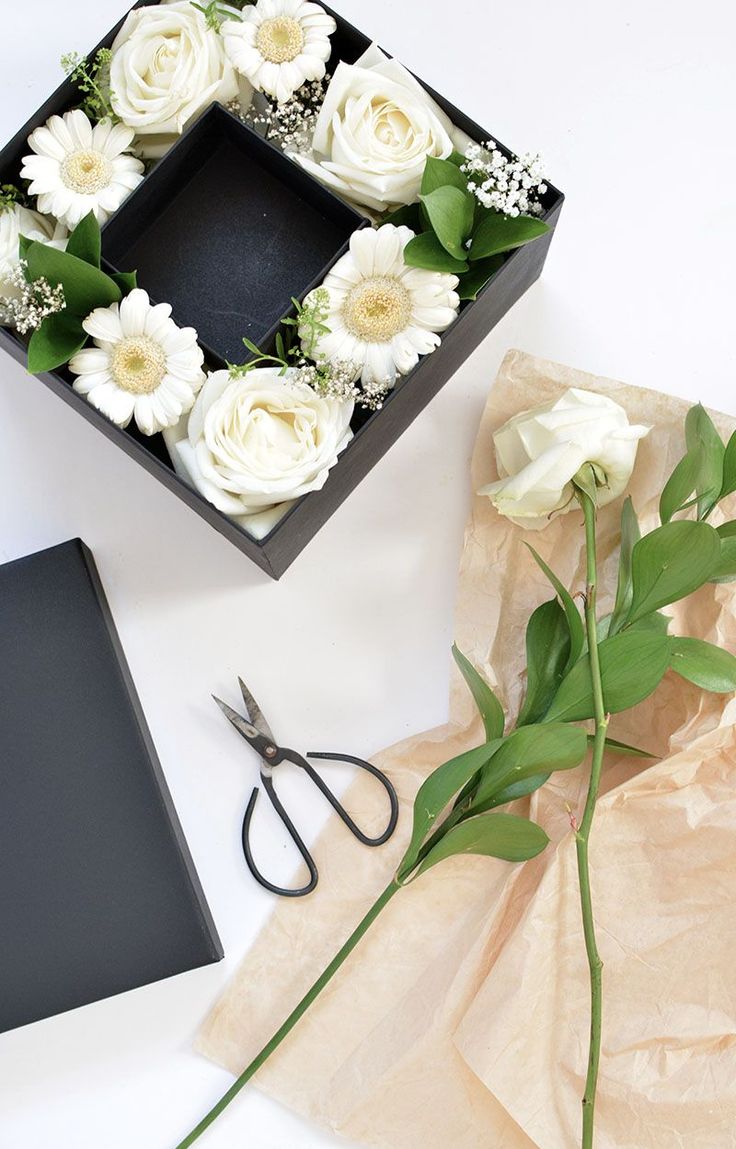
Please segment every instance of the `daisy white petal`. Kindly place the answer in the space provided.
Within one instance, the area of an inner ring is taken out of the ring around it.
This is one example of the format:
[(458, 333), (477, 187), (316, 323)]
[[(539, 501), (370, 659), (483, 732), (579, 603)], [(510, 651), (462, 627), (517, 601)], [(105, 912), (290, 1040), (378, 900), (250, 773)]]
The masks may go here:
[(147, 292), (136, 287), (120, 303), (94, 310), (83, 322), (84, 329), (95, 340), (95, 346), (83, 349), (72, 358), (68, 368), (75, 376), (74, 389), (115, 422), (124, 427), (132, 417), (142, 432), (149, 435), (175, 425), (192, 407), (205, 378), (203, 368), (204, 356), (196, 341), (196, 332), (191, 328), (179, 329), (170, 318), (171, 309), (168, 304), (151, 305)]
[(248, 79), (255, 88), (283, 103), (308, 81), (323, 79), (331, 52), (330, 37), (337, 27), (335, 21), (320, 5), (294, 0), (257, 0), (256, 4), (245, 10), (242, 21), (225, 21), (221, 28), (225, 51), (234, 68)]

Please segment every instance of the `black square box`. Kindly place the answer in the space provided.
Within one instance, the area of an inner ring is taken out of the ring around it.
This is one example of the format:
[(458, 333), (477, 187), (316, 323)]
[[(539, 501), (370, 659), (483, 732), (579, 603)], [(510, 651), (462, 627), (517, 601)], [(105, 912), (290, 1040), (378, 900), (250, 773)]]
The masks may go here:
[[(442, 337), (442, 345), (399, 382), (380, 410), (367, 418), (359, 412), (354, 423), (355, 434), (322, 488), (298, 499), (265, 538), (258, 541), (216, 509), (175, 473), (160, 436), (148, 440), (133, 431), (119, 429), (72, 390), (70, 373), (62, 370), (41, 376), (42, 381), (158, 479), (273, 578), (278, 580), (328, 519), (504, 315), (541, 274), (565, 197), (551, 184), (543, 200), (543, 218), (551, 230), (526, 246), (512, 251), (475, 301), (463, 304), (459, 316)], [(72, 82), (66, 80), (0, 154), (0, 183), (16, 181), (29, 133), (53, 114), (62, 112), (78, 102)], [(337, 23), (328, 70), (333, 71), (338, 61), (356, 62), (372, 41), (324, 4)], [(493, 138), (501, 149), (511, 154), (490, 131), (477, 124), (426, 84), (422, 85), (460, 130), (478, 143)], [(19, 362), (25, 362), (25, 346), (13, 331), (0, 328), (0, 342)], [(133, 195), (144, 203), (147, 184), (166, 177), (163, 170), (172, 150)], [(233, 334), (217, 330), (219, 321), (213, 325), (209, 339), (226, 341)], [(115, 218), (105, 228), (108, 246), (116, 238), (117, 226)], [(121, 25), (121, 21), (98, 47), (110, 46)], [(206, 318), (193, 322), (205, 339)], [(307, 177), (291, 173), (290, 186)], [(257, 318), (262, 326), (269, 319), (264, 309)], [(173, 318), (181, 323), (188, 320), (174, 309)], [(184, 301), (194, 295), (189, 287), (181, 294)], [(291, 295), (301, 290), (298, 281)], [(151, 294), (157, 297), (151, 280)], [(132, 5), (141, 8), (144, 0)], [(263, 146), (278, 150), (268, 142)], [(103, 248), (105, 259), (111, 254)]]
[(291, 310), (292, 297), (302, 298), (322, 281), (329, 267), (346, 249), (351, 233), (369, 222), (222, 106), (214, 104), (190, 127), (103, 228), (103, 256), (115, 271), (137, 270), (138, 282), (154, 298), (171, 304), (177, 323), (196, 328), (208, 362), (218, 366), (246, 359), (243, 335), (258, 345), (269, 346), (281, 319)]

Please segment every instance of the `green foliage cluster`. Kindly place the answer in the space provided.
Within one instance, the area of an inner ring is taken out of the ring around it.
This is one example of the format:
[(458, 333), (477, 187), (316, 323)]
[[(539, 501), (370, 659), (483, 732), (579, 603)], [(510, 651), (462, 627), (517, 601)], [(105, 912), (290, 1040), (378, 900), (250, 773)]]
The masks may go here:
[(291, 301), (297, 315), (284, 317), (280, 322), (285, 330), (277, 332), (275, 339), (275, 354), (266, 353), (247, 337), (243, 337), (242, 342), (253, 357), (243, 364), (227, 364), (232, 378), (241, 378), (257, 367), (269, 364), (280, 367), (282, 376), (290, 366), (297, 366), (307, 360), (313, 362), (319, 371), (317, 345), (321, 335), (328, 334), (330, 329), (324, 323), (328, 311), (329, 297), (325, 288), (319, 288), (310, 293), (304, 303), (293, 297)]
[(20, 254), (26, 265), (26, 278), (31, 282), (42, 277), (52, 285), (61, 285), (64, 291), (65, 309), (61, 312), (47, 317), (30, 338), (28, 350), (28, 371), (34, 374), (52, 370), (67, 364), (76, 352), (84, 346), (87, 336), (82, 326), (83, 320), (97, 307), (107, 307), (117, 302), (136, 285), (135, 273), (118, 273), (111, 276), (101, 270), (101, 231), (93, 213), (89, 213), (70, 234), (65, 251), (60, 251), (46, 244), (21, 237)]
[(112, 93), (110, 87), (110, 72), (111, 50), (103, 48), (99, 50), (93, 58), (86, 58), (75, 52), (66, 53), (61, 58), (61, 65), (64, 71), (74, 82), (83, 98), (79, 106), (93, 123), (106, 119), (116, 122), (120, 121), (112, 107)]
[(408, 226), (417, 233), (404, 249), (404, 260), (411, 266), (455, 274), (459, 279), (458, 292), (462, 300), (473, 300), (502, 264), (504, 254), (537, 238), (550, 230), (545, 222), (533, 216), (506, 216), (482, 205), (468, 188), (468, 178), (460, 169), (465, 160), (461, 153), (454, 153), (447, 159), (427, 158), (420, 190), (419, 203), (406, 206), (388, 215), (382, 222)]
[[(552, 772), (574, 768), (583, 761), (592, 738), (583, 724), (594, 717), (593, 685), (585, 626), (575, 600), (538, 553), (528, 548), (551, 585), (555, 596), (533, 611), (526, 630), (526, 694), (514, 729), (507, 731), (504, 710), (490, 686), (457, 647), (452, 651), (484, 722), (486, 742), (439, 767), (422, 785), (415, 800), (413, 836), (396, 878), (404, 885), (453, 853), (474, 853), (521, 861), (542, 851), (547, 841), (544, 831), (529, 819), (497, 811), (498, 807), (534, 792), (547, 781)], [(736, 490), (736, 434), (724, 445), (703, 406), (690, 410), (686, 425), (686, 453), (665, 486), (660, 505), (661, 524), (643, 536), (630, 498), (623, 503), (617, 592), (612, 612), (599, 622), (598, 649), (606, 713), (615, 714), (637, 705), (656, 690), (668, 669), (711, 693), (736, 692), (736, 656), (700, 638), (670, 634), (671, 619), (661, 611), (711, 582), (736, 579), (736, 519), (715, 528), (705, 521), (721, 500)], [(607, 750), (649, 758), (647, 751), (607, 738)], [(674, 513), (695, 515), (672, 520)]]
[(25, 206), (28, 204), (28, 197), (15, 184), (0, 184), (0, 214), (12, 208), (17, 204)]

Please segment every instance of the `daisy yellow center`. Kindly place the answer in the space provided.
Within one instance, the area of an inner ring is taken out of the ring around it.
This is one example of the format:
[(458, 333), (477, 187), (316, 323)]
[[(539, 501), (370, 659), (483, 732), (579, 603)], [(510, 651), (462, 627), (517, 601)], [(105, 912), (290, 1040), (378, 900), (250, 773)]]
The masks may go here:
[(119, 388), (134, 394), (147, 394), (156, 390), (162, 381), (166, 370), (166, 356), (161, 346), (148, 336), (126, 337), (116, 344), (111, 355), (110, 374)]
[(61, 179), (66, 186), (75, 192), (81, 194), (92, 194), (99, 191), (109, 185), (111, 172), (111, 163), (102, 152), (88, 150), (75, 152), (66, 157), (61, 165), (60, 170)]
[(290, 17), (280, 17), (263, 21), (259, 27), (256, 37), (256, 46), (264, 59), (275, 64), (282, 64), (293, 60), (299, 55), (304, 46), (304, 36), (302, 28), (298, 20)]
[(350, 291), (343, 307), (343, 318), (346, 327), (353, 335), (367, 342), (387, 342), (407, 327), (411, 316), (412, 304), (410, 292), (398, 279), (388, 276), (377, 276), (363, 281)]

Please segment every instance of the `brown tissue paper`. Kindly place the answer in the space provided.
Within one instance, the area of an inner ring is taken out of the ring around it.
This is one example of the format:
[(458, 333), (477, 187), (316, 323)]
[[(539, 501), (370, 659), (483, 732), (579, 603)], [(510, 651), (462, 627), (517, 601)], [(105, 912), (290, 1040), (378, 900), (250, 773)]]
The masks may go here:
[[(538, 858), (522, 867), (471, 856), (446, 862), (397, 896), (319, 1000), (257, 1077), (258, 1087), (305, 1116), (364, 1145), (395, 1149), (566, 1149), (579, 1143), (580, 1105), (587, 1054), (588, 991), (569, 810), (581, 810), (588, 773), (583, 769), (554, 776), (531, 800), (531, 813), (549, 832), (553, 844)], [(611, 736), (647, 747), (660, 761), (607, 757), (591, 850), (595, 909), (604, 970), (604, 1036), (598, 1108), (597, 1149), (721, 1149), (736, 1146), (736, 731), (736, 706), (726, 696), (708, 695), (669, 672), (654, 696), (612, 722)], [(280, 903), (199, 1037), (199, 1050), (237, 1074), (270, 1037), (388, 881), (409, 837), (411, 801), (423, 777), (448, 758), (483, 741), (482, 727), (459, 675), (453, 671), (449, 723), (386, 750), (376, 761), (396, 780), (403, 814), (395, 838), (379, 852), (358, 850), (338, 820), (328, 824), (315, 849), (322, 879), (317, 894), (298, 903)], [(552, 594), (522, 542), (530, 535), (500, 517), (486, 499), (475, 496), (462, 557), (456, 624), (457, 643), (496, 688), (509, 714), (517, 711), (523, 689), (524, 629), (532, 609)], [(659, 492), (682, 450), (686, 403), (510, 351), (491, 392), (478, 435), (473, 466), (473, 489), (496, 478), (490, 434), (512, 414), (555, 398), (570, 386), (594, 389), (622, 403), (632, 421), (653, 427), (641, 446), (630, 490), (645, 531), (655, 525)], [(733, 586), (708, 586), (670, 610), (677, 630), (736, 649), (736, 617)], [(584, 587), (582, 515), (571, 512), (534, 535), (532, 542), (570, 588)], [(601, 612), (611, 608), (621, 500), (600, 512)], [(348, 803), (362, 809), (361, 792), (371, 781), (360, 779)], [(720, 433), (730, 435), (736, 421), (715, 415)]]

